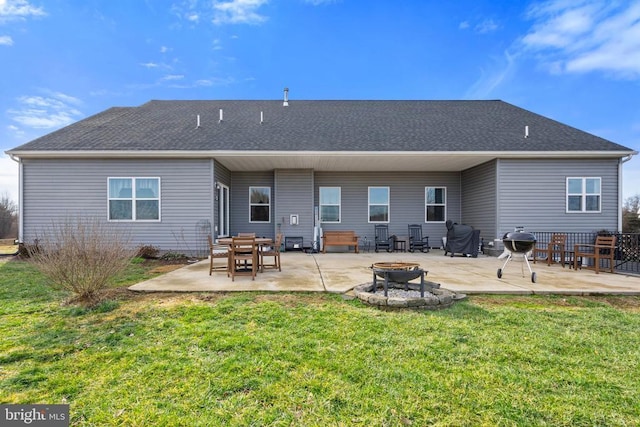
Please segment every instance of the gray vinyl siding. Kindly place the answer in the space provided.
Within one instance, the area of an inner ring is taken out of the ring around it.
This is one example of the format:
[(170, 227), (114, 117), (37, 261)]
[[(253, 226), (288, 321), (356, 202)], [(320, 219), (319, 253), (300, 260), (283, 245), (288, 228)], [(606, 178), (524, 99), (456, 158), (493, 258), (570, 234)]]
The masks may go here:
[[(274, 186), (274, 171), (261, 171), (259, 172), (232, 172), (231, 176), (230, 201), (230, 210), (231, 214), (230, 223), (230, 229), (231, 235), (236, 235), (245, 232), (254, 232), (257, 236), (274, 238), (274, 206), (274, 201), (276, 196)], [(250, 223), (249, 188), (257, 186), (266, 187), (271, 187), (270, 223)]]
[(490, 161), (470, 169), (463, 171), (461, 175), (462, 186), (462, 222), (480, 230), (482, 238), (487, 242), (492, 241), (497, 238), (497, 212), (496, 208), (497, 194), (497, 179), (496, 175), (497, 161)]
[(368, 223), (368, 186), (389, 186), (390, 192), (389, 234), (408, 235), (408, 224), (423, 224), (423, 236), (430, 236), (430, 246), (440, 247), (440, 238), (446, 235), (445, 223), (425, 223), (425, 187), (445, 187), (447, 198), (446, 217), (460, 223), (461, 213), (460, 173), (456, 172), (406, 172), (382, 173), (378, 172), (360, 173), (336, 172), (315, 172), (315, 181), (314, 205), (319, 206), (319, 187), (326, 186), (341, 187), (341, 223), (337, 224), (332, 223), (322, 224), (323, 230), (354, 230), (362, 241), (365, 237), (370, 241), (374, 239), (374, 223)]
[[(296, 169), (292, 170), (275, 170), (275, 205), (276, 233), (279, 229), (286, 237), (302, 237), (304, 245), (312, 246), (313, 237), (314, 216), (313, 203), (313, 170), (305, 170)], [(293, 213), (299, 215), (299, 225), (290, 225), (290, 217)]]
[(58, 160), (24, 159), (23, 164), (23, 208), (24, 238), (28, 243), (54, 222), (59, 222), (69, 218), (80, 217), (95, 218), (106, 222), (108, 218), (107, 179), (111, 177), (159, 177), (161, 181), (161, 222), (107, 222), (112, 228), (128, 232), (134, 245), (151, 245), (159, 247), (161, 251), (179, 251), (185, 253), (199, 251), (203, 243), (196, 240), (196, 224), (200, 221), (213, 221), (211, 197), (211, 161), (207, 159), (170, 160), (84, 159), (62, 159)]
[[(616, 231), (618, 222), (618, 159), (592, 160), (508, 160), (500, 159), (498, 163), (499, 234), (511, 231), (517, 226), (524, 226), (526, 231), (544, 231), (589, 232), (604, 229)], [(566, 177), (601, 177), (601, 213), (566, 213)]]
[(231, 172), (225, 167), (218, 162), (214, 160), (214, 177), (215, 181), (225, 185), (228, 187), (231, 187)]

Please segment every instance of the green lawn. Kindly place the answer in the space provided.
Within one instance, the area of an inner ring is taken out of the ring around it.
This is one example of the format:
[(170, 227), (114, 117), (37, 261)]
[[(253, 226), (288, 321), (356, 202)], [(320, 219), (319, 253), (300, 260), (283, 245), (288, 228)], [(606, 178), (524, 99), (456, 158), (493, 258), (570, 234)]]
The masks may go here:
[[(335, 295), (250, 293), (133, 295), (115, 289), (111, 300), (91, 310), (61, 304), (67, 296), (46, 286), (46, 280), (25, 262), (4, 262), (0, 268), (0, 403), (70, 403), (71, 424), (81, 426), (558, 426), (640, 426), (640, 299), (636, 297), (472, 297), (447, 310), (435, 312), (384, 312)], [(118, 283), (120, 287), (150, 276), (148, 264), (135, 264)]]

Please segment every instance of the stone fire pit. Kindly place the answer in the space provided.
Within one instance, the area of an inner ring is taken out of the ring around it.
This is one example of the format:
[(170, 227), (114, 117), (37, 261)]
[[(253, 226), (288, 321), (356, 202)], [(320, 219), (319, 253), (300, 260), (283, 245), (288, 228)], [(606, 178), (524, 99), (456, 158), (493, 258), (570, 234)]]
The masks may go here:
[[(440, 289), (440, 284), (424, 280), (427, 272), (420, 268), (419, 264), (415, 263), (395, 262), (381, 262), (372, 265), (373, 279), (371, 283), (367, 283), (357, 286), (354, 290), (356, 297), (366, 304), (389, 310), (398, 309), (433, 310), (450, 307), (456, 301), (467, 297), (445, 289)], [(420, 278), (420, 283), (411, 283), (410, 280)]]

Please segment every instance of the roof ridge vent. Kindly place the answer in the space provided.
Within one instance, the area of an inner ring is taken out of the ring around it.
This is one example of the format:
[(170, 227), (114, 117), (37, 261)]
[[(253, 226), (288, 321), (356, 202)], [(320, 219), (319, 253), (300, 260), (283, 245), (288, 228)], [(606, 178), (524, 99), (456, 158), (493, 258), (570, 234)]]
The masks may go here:
[(289, 105), (288, 102), (288, 92), (289, 90), (286, 86), (284, 89), (284, 97), (283, 106), (286, 107)]

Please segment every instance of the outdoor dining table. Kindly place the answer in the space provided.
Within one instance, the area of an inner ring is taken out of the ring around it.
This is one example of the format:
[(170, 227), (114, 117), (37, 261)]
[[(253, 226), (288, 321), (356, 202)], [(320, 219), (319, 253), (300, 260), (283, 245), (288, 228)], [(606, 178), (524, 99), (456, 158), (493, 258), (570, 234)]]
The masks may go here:
[[(258, 247), (258, 251), (260, 251), (260, 247), (269, 246), (273, 245), (273, 239), (264, 237), (255, 237), (255, 243)], [(218, 244), (231, 246), (233, 241), (232, 236), (227, 238), (218, 238)], [(258, 263), (257, 268), (260, 272), (260, 266), (261, 258), (262, 257), (258, 256)]]
[[(273, 244), (273, 239), (269, 238), (261, 237), (256, 237), (255, 240), (256, 245), (261, 246), (268, 246)], [(229, 238), (219, 238), (218, 240), (218, 244), (223, 245), (229, 245), (229, 247), (232, 243), (232, 237), (227, 237)]]

